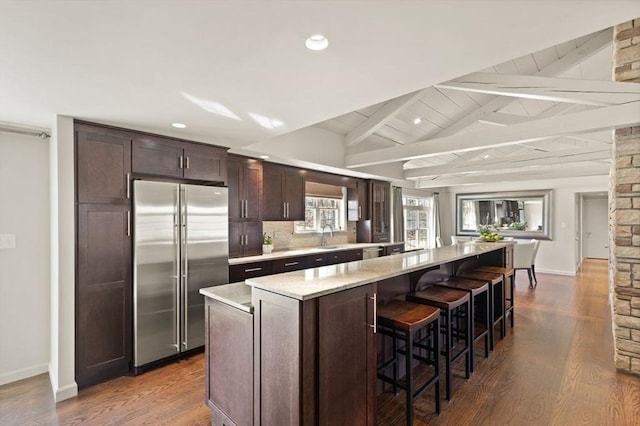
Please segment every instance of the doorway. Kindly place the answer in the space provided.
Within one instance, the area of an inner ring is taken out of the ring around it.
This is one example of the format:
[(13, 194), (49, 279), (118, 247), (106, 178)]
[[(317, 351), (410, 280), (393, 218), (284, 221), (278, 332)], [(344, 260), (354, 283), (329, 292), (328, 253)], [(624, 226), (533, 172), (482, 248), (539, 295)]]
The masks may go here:
[(582, 258), (593, 258), (606, 259), (609, 257), (608, 236), (608, 199), (606, 195), (599, 195), (583, 194), (582, 213)]

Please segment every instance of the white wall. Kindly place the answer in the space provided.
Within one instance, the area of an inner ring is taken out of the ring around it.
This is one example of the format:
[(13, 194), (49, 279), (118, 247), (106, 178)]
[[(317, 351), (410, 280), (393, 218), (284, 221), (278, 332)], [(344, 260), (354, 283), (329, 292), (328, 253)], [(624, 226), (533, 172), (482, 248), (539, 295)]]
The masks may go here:
[(575, 199), (576, 193), (608, 190), (608, 176), (588, 177), (490, 184), (470, 186), (460, 186), (448, 188), (448, 193), (442, 193), (441, 198), (448, 198), (450, 210), (445, 210), (446, 204), (442, 202), (443, 241), (450, 241), (450, 235), (455, 234), (455, 197), (457, 193), (528, 190), (541, 189), (552, 189), (553, 193), (551, 210), (552, 224), (552, 240), (541, 242), (536, 261), (536, 271), (568, 275), (574, 275), (576, 271), (576, 250), (575, 237), (579, 230), (580, 223), (576, 223), (576, 206)]
[(51, 231), (51, 296), (50, 300), (51, 312), (51, 346), (49, 371), (51, 384), (55, 400), (60, 401), (77, 395), (77, 385), (75, 381), (75, 328), (74, 324), (75, 312), (75, 247), (74, 148), (73, 118), (57, 116), (52, 131), (52, 137), (50, 145), (50, 182), (51, 200), (50, 209)]
[(15, 248), (0, 248), (0, 385), (46, 372), (49, 360), (49, 266), (50, 260), (49, 239), (49, 141), (31, 136), (0, 132), (0, 234), (14, 234), (16, 241)]

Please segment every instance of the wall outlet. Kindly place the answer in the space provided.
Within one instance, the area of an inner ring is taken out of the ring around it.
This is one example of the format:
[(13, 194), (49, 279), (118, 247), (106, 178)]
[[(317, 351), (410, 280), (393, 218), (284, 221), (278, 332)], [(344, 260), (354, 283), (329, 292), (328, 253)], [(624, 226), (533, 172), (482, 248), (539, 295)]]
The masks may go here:
[(15, 249), (16, 247), (16, 235), (14, 234), (0, 234), (0, 249)]

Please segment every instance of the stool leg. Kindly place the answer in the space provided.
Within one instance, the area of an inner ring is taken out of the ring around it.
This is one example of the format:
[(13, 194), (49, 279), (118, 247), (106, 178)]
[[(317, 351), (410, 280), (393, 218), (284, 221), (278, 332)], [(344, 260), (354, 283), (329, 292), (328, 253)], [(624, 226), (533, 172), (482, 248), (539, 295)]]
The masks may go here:
[(470, 374), (473, 370), (473, 333), (473, 319), (471, 315), (472, 306), (471, 296), (470, 296), (465, 309), (466, 309), (467, 324), (466, 325), (466, 341), (467, 347), (465, 376), (467, 380), (470, 378)]
[(494, 349), (494, 327), (495, 309), (495, 305), (494, 286), (490, 283), (488, 293), (489, 303), (488, 301), (489, 307), (489, 320), (490, 318), (489, 332), (490, 350), (493, 351)]
[(515, 306), (515, 290), (514, 275), (510, 275), (510, 281), (511, 301), (510, 299), (511, 305), (511, 328), (515, 327), (514, 326)]
[(397, 391), (398, 371), (397, 346), (397, 338), (395, 330), (394, 332), (392, 341), (393, 359), (394, 359), (393, 364), (393, 391), (394, 395), (397, 395)]
[(506, 335), (506, 283), (504, 279), (503, 279), (501, 284), (502, 294), (501, 300), (502, 306), (502, 311), (501, 332), (501, 339), (503, 339)]
[(486, 306), (485, 307), (485, 323), (487, 328), (487, 332), (484, 338), (484, 353), (485, 359), (489, 357), (490, 340), (490, 336), (493, 336), (490, 332), (491, 324), (490, 316), (489, 289), (484, 294), (484, 298)]
[(436, 413), (439, 415), (441, 412), (440, 391), (439, 374), (440, 371), (439, 366), (439, 355), (440, 357), (439, 347), (440, 317), (438, 317), (433, 325), (432, 335), (434, 350), (433, 352), (434, 356), (434, 373), (437, 378), (435, 384), (434, 388)]
[[(474, 370), (474, 356), (475, 358), (474, 351), (475, 334), (474, 319), (474, 308), (475, 298), (469, 293), (470, 300), (467, 311), (467, 317), (469, 317), (467, 323), (467, 335), (471, 335), (471, 343), (468, 347), (470, 352), (469, 352), (471, 371), (472, 373)], [(470, 321), (470, 327), (468, 326)]]
[(413, 384), (412, 369), (413, 347), (413, 336), (411, 332), (408, 332), (404, 335), (406, 336), (405, 349), (406, 375), (406, 425), (411, 426), (413, 422)]
[(452, 319), (451, 310), (447, 309), (445, 315), (446, 315), (445, 334), (445, 351), (446, 371), (445, 373), (446, 399), (449, 400), (451, 399), (451, 363), (452, 327)]

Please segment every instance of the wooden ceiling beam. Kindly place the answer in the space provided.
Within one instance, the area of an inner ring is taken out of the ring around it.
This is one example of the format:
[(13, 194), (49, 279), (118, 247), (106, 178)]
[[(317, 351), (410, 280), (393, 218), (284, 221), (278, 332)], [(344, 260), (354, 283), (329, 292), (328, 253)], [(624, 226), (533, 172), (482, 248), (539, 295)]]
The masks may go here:
[(637, 126), (640, 125), (640, 101), (605, 107), (558, 116), (535, 120), (509, 126), (490, 129), (474, 133), (473, 137), (467, 134), (454, 135), (442, 138), (424, 140), (411, 144), (359, 153), (346, 156), (346, 166), (350, 168), (428, 157), (443, 154), (471, 151), (493, 147), (524, 143), (564, 136), (591, 133), (603, 130)]
[(596, 106), (606, 106), (637, 101), (640, 100), (640, 83), (584, 80), (510, 74), (482, 73), (478, 72), (434, 86), (440, 89), (448, 89), (466, 91), (518, 98), (557, 102), (563, 102)]

